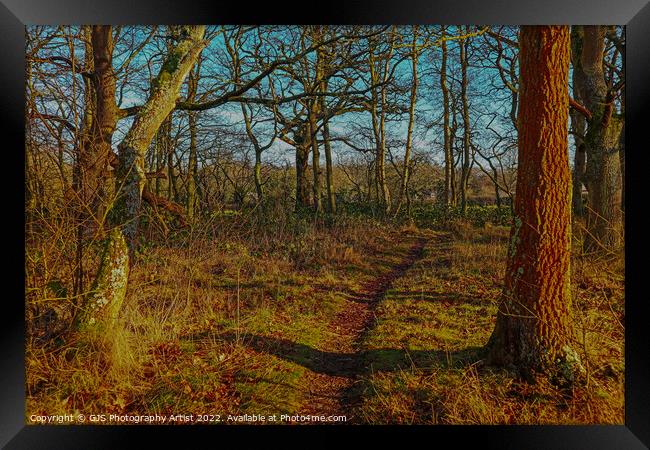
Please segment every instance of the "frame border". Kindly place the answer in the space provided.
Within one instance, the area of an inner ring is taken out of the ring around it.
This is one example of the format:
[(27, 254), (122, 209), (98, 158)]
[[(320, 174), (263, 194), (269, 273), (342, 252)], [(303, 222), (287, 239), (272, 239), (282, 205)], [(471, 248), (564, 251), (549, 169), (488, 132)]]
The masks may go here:
[[(445, 0), (434, 3), (424, 0), (398, 1), (352, 1), (346, 4), (339, 0), (308, 10), (302, 3), (263, 4), (244, 10), (233, 3), (215, 5), (207, 0), (186, 0), (182, 3), (172, 0), (117, 0), (112, 2), (95, 0), (0, 0), (1, 55), (4, 70), (0, 70), (0, 114), (7, 130), (0, 144), (6, 150), (2, 156), (11, 158), (2, 180), (7, 183), (3, 192), (12, 193), (24, 180), (24, 173), (14, 169), (24, 160), (24, 26), (34, 24), (102, 23), (125, 24), (208, 23), (308, 24), (321, 23), (447, 24), (464, 23), (497, 24), (626, 24), (626, 82), (632, 95), (627, 96), (626, 148), (647, 148), (647, 138), (641, 130), (649, 123), (647, 107), (650, 103), (650, 3), (646, 0), (625, 0), (615, 4), (606, 0), (550, 0), (543, 3), (532, 0), (502, 0), (496, 4), (474, 0)], [(339, 427), (342, 439), (352, 432), (370, 430), (377, 439), (384, 439), (388, 431), (407, 436), (414, 432), (433, 432), (435, 439), (443, 435), (456, 444), (475, 443), (488, 448), (515, 449), (572, 448), (607, 449), (615, 448), (640, 449), (650, 447), (650, 367), (647, 304), (640, 295), (643, 277), (641, 267), (643, 230), (640, 209), (628, 208), (632, 204), (640, 205), (643, 200), (643, 164), (631, 164), (628, 151), (626, 161), (626, 241), (635, 245), (626, 245), (625, 426), (601, 425), (560, 426), (419, 426), (403, 427), (373, 426)], [(0, 396), (0, 444), (5, 448), (101, 448), (130, 447), (134, 437), (143, 438), (146, 426), (45, 426), (25, 425), (24, 308), (24, 270), (11, 258), (14, 274), (9, 280), (17, 295), (5, 295), (0, 341), (2, 345)], [(310, 436), (322, 427), (220, 427), (158, 426), (155, 430), (156, 440), (162, 443), (187, 443), (185, 431), (191, 430), (191, 437), (215, 442), (215, 430), (219, 440), (244, 430), (265, 437), (272, 433), (289, 430), (293, 437)], [(18, 218), (25, 206), (18, 195), (5, 196)], [(11, 221), (9, 236), (24, 234), (24, 221)], [(19, 239), (4, 240), (16, 245), (16, 259), (24, 261), (24, 248)]]

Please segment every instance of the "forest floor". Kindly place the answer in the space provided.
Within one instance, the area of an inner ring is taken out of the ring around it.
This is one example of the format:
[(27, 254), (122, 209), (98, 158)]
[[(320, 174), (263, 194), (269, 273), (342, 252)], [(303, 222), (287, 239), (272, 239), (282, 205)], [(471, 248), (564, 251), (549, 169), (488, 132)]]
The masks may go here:
[(240, 240), (218, 246), (197, 240), (185, 247), (160, 246), (147, 249), (133, 269), (121, 329), (111, 340), (81, 335), (59, 341), (56, 346), (28, 345), (27, 415), (68, 413), (101, 414), (208, 414), (221, 423), (249, 422), (276, 415), (278, 423), (307, 423), (298, 416), (325, 416), (328, 422), (367, 423), (487, 424), (495, 423), (623, 423), (624, 397), (624, 302), (622, 257), (601, 261), (574, 257), (572, 272), (576, 326), (579, 337), (575, 344), (587, 370), (587, 383), (567, 393), (550, 386), (525, 384), (508, 372), (484, 367), (480, 353), (493, 328), (502, 282), (509, 228), (489, 225), (477, 227), (461, 223), (445, 230), (387, 225), (336, 232), (309, 232), (310, 238), (286, 244), (292, 258), (281, 257), (279, 253), (252, 251)]

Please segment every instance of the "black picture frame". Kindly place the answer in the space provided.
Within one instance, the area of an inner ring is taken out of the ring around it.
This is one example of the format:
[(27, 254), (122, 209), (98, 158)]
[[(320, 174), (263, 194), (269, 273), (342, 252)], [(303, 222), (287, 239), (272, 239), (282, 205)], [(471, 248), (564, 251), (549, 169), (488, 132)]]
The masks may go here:
[[(214, 446), (235, 433), (252, 432), (265, 437), (278, 431), (298, 437), (295, 442), (305, 444), (305, 438), (321, 427), (171, 427), (159, 426), (153, 430), (145, 426), (42, 426), (25, 424), (24, 313), (24, 264), (24, 247), (19, 236), (24, 235), (24, 203), (17, 191), (24, 180), (24, 172), (19, 169), (24, 153), (24, 68), (25, 24), (168, 24), (172, 23), (345, 24), (606, 24), (626, 25), (626, 106), (626, 261), (625, 426), (485, 426), (373, 427), (371, 436), (383, 440), (388, 431), (409, 435), (413, 432), (434, 433), (424, 441), (434, 447), (441, 437), (455, 446), (472, 443), (482, 448), (519, 449), (565, 448), (570, 449), (637, 449), (650, 447), (650, 343), (647, 322), (647, 294), (643, 296), (645, 237), (643, 216), (645, 167), (641, 158), (648, 144), (643, 131), (648, 125), (648, 108), (650, 101), (650, 7), (646, 0), (598, 1), (576, 0), (504, 0), (497, 2), (474, 0), (412, 1), (333, 1), (310, 5), (306, 2), (217, 3), (205, 0), (164, 1), (148, 0), (0, 0), (0, 113), (6, 129), (0, 140), (3, 162), (2, 166), (4, 223), (7, 230), (0, 238), (6, 264), (0, 296), (2, 300), (0, 410), (0, 445), (8, 449), (29, 448), (126, 448), (145, 435), (151, 448), (156, 440), (169, 445), (203, 437)], [(367, 431), (369, 427), (343, 427), (327, 434), (337, 440), (346, 440), (350, 432)], [(407, 439), (405, 445), (416, 445)]]

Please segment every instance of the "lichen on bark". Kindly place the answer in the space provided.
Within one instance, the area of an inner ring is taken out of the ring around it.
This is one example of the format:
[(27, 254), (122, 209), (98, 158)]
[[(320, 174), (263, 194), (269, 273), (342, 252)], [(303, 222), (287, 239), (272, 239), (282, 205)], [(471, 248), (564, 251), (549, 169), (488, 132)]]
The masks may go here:
[(115, 185), (117, 197), (113, 204), (109, 213), (109, 221), (112, 229), (102, 256), (98, 273), (78, 321), (78, 328), (90, 327), (102, 329), (111, 329), (115, 324), (126, 293), (130, 263), (135, 250), (142, 193), (146, 180), (144, 169), (144, 156), (153, 137), (163, 121), (174, 108), (182, 84), (206, 43), (203, 39), (205, 31), (205, 26), (171, 27), (172, 33), (177, 32), (176, 45), (169, 49), (167, 57), (155, 82), (153, 82), (150, 96), (140, 109), (126, 135), (118, 147), (119, 159)]
[(126, 294), (129, 271), (129, 261), (128, 248), (125, 239), (120, 228), (115, 228), (111, 232), (106, 242), (99, 269), (90, 293), (87, 298), (85, 309), (81, 312), (78, 322), (79, 328), (100, 327), (105, 330), (112, 329), (115, 324)]
[(503, 292), (498, 312), (496, 325), (487, 347), (488, 363), (515, 369), (528, 380), (541, 376), (548, 377), (557, 384), (572, 384), (581, 367), (578, 356), (571, 348), (572, 336), (570, 278), (571, 174), (568, 162), (568, 102), (569, 30), (564, 26), (521, 27), (520, 87), (521, 103), (519, 114), (518, 158), (519, 162), (515, 200), (515, 212)]

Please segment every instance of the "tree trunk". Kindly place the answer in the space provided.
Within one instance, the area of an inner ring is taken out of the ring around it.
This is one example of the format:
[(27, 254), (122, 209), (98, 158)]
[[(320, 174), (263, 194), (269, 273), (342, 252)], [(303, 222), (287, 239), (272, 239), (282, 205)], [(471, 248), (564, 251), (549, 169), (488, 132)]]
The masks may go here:
[[(625, 192), (626, 188), (625, 183), (625, 120), (624, 118), (621, 120), (622, 124), (622, 128), (620, 136), (619, 151), (619, 156), (621, 176), (621, 209), (624, 214), (625, 210)], [(625, 103), (624, 99), (625, 95), (623, 92), (621, 103), (621, 108), (623, 112), (623, 116), (625, 113)]]
[(449, 92), (446, 79), (447, 63), (447, 49), (445, 29), (443, 25), (442, 32), (442, 41), (441, 48), (442, 50), (440, 76), (440, 83), (443, 96), (443, 137), (444, 141), (445, 173), (444, 202), (447, 205), (455, 204), (455, 200), (453, 180), (453, 158), (451, 142), (449, 112)]
[(458, 202), (458, 186), (457, 179), (458, 175), (457, 170), (457, 166), (461, 155), (457, 158), (454, 156), (459, 153), (455, 143), (456, 139), (456, 134), (458, 129), (457, 118), (457, 109), (452, 101), (451, 105), (452, 123), (450, 130), (450, 146), (451, 168), (451, 178), (450, 182), (451, 188), (451, 201), (452, 205), (457, 206)]
[[(86, 233), (90, 228), (88, 219), (91, 214), (91, 206), (94, 202), (92, 196), (88, 194), (92, 189), (92, 185), (98, 186), (92, 176), (93, 168), (93, 160), (92, 156), (96, 148), (93, 136), (96, 106), (95, 85), (89, 77), (84, 77), (84, 113), (78, 138), (78, 147), (72, 175), (72, 185), (76, 195), (76, 201), (73, 209), (76, 223), (75, 262), (75, 272), (73, 286), (74, 297), (79, 299), (84, 289), (84, 270), (83, 259)], [(92, 26), (82, 26), (82, 32), (84, 39), (84, 70), (94, 74), (94, 66), (92, 32)]]
[(568, 160), (568, 101), (569, 31), (568, 26), (522, 26), (520, 34), (520, 94), (518, 154), (519, 162), (515, 201), (515, 215), (511, 236), (504, 290), (493, 333), (488, 344), (490, 363), (515, 368), (530, 381), (537, 374), (551, 377), (557, 383), (572, 383), (580, 364), (577, 354), (570, 347), (572, 335), (570, 277), (571, 211), (571, 177)]
[(312, 147), (312, 161), (313, 183), (314, 210), (316, 214), (320, 214), (322, 211), (321, 186), (320, 150), (319, 149), (317, 135), (317, 129), (316, 116), (317, 112), (315, 109), (316, 101), (314, 100), (311, 107), (308, 114), (310, 139)]
[(307, 177), (308, 165), (308, 161), (311, 145), (309, 121), (302, 124), (295, 134), (296, 150), (296, 211), (303, 211), (310, 207), (309, 183)]
[(246, 131), (249, 138), (254, 147), (255, 154), (254, 175), (254, 181), (256, 192), (257, 201), (261, 202), (263, 198), (262, 179), (261, 175), (262, 155), (263, 150), (258, 141), (255, 135), (246, 105), (242, 102), (241, 108), (244, 119)]
[(461, 84), (462, 115), (463, 121), (463, 161), (461, 173), (460, 187), (461, 203), (461, 209), (464, 214), (467, 208), (467, 193), (470, 171), (470, 130), (469, 109), (467, 95), (467, 87), (468, 83), (467, 74), (467, 65), (468, 65), (466, 52), (468, 43), (466, 38), (460, 44), (460, 55), (461, 71), (462, 75)]
[(32, 145), (31, 120), (30, 115), (33, 108), (33, 100), (34, 94), (32, 76), (31, 72), (32, 68), (31, 63), (28, 58), (25, 64), (25, 76), (26, 84), (24, 117), (25, 125), (25, 151), (24, 155), (25, 181), (25, 224), (26, 242), (30, 242), (33, 236), (33, 222), (35, 207), (35, 198), (32, 179), (34, 175), (30, 160), (32, 157), (33, 146)]
[[(570, 114), (575, 143), (574, 165), (572, 185), (573, 189), (572, 197), (573, 201), (573, 211), (576, 216), (580, 217), (584, 217), (584, 207), (582, 197), (582, 189), (585, 172), (586, 162), (586, 156), (584, 143), (586, 123), (584, 116), (579, 112), (571, 109)], [(582, 42), (583, 36), (581, 27), (577, 26), (573, 26), (571, 30), (571, 61), (574, 69), (572, 74), (573, 82), (573, 95), (575, 100), (579, 102), (584, 102), (583, 95), (585, 88), (585, 82), (581, 64)]]
[[(621, 117), (622, 127), (619, 148), (619, 154), (621, 177), (621, 209), (624, 214), (625, 210), (625, 192), (626, 188), (625, 183), (625, 112), (625, 107), (626, 85), (624, 84), (622, 88), (621, 103)], [(625, 80), (626, 68), (626, 46), (624, 42), (621, 49), (622, 65), (621, 76), (623, 80)]]
[(179, 196), (176, 171), (175, 170), (175, 164), (174, 160), (175, 152), (175, 147), (172, 142), (171, 136), (172, 120), (173, 112), (170, 112), (169, 116), (164, 119), (162, 123), (162, 132), (165, 143), (167, 170), (167, 177), (168, 181), (167, 198), (170, 201), (179, 202)]
[(186, 187), (187, 195), (186, 209), (187, 213), (187, 217), (190, 222), (193, 222), (195, 214), (196, 202), (196, 176), (198, 169), (196, 134), (196, 116), (195, 112), (189, 112), (188, 122), (189, 120), (190, 142), (188, 162), (187, 183)]
[(574, 166), (572, 186), (573, 190), (572, 194), (573, 210), (574, 214), (578, 217), (584, 217), (584, 207), (582, 195), (582, 189), (583, 185), (582, 181), (584, 178), (586, 163), (586, 159), (585, 144), (582, 142), (576, 146), (574, 158)]
[[(165, 165), (165, 156), (167, 152), (166, 149), (164, 135), (163, 131), (165, 127), (164, 126), (164, 122), (156, 133), (155, 142), (155, 172), (161, 172)], [(155, 192), (156, 196), (160, 196), (162, 188), (162, 177), (155, 177)]]
[(325, 119), (322, 130), (322, 136), (324, 144), (326, 163), (326, 175), (328, 211), (331, 215), (336, 213), (336, 202), (333, 177), (333, 171), (332, 152), (330, 138), (328, 121)]
[(493, 166), (492, 169), (494, 179), (495, 199), (496, 205), (499, 209), (501, 206), (501, 201), (500, 190), (498, 182), (498, 173), (497, 168)]
[(85, 110), (79, 159), (77, 186), (81, 193), (80, 198), (82, 202), (81, 208), (84, 222), (94, 221), (97, 228), (101, 230), (108, 200), (106, 196), (106, 181), (109, 162), (112, 155), (112, 138), (118, 119), (118, 110), (115, 99), (116, 81), (112, 65), (113, 41), (111, 26), (93, 26), (88, 28), (88, 37), (87, 54), (85, 63), (86, 69), (92, 73), (90, 81), (86, 83)]
[(150, 96), (138, 112), (131, 126), (119, 147), (119, 162), (116, 175), (116, 187), (115, 191), (118, 195), (109, 213), (109, 220), (113, 228), (107, 241), (97, 277), (80, 322), (81, 327), (98, 324), (103, 329), (109, 330), (113, 327), (125, 296), (128, 280), (129, 266), (137, 244), (137, 235), (142, 194), (146, 179), (144, 168), (144, 160), (147, 149), (155, 133), (174, 107), (182, 84), (198, 57), (205, 44), (203, 40), (206, 26), (184, 26), (180, 27), (170, 27), (177, 43), (170, 49), (157, 77), (153, 82)]
[(410, 101), (409, 106), (409, 119), (407, 129), (407, 138), (406, 142), (402, 177), (398, 201), (396, 209), (396, 215), (399, 211), (404, 197), (407, 196), (408, 181), (410, 174), (409, 172), (414, 123), (415, 121), (415, 112), (417, 100), (418, 78), (417, 72), (418, 58), (417, 41), (418, 31), (418, 27), (414, 25), (411, 48), (412, 78)]
[[(371, 115), (376, 148), (375, 175), (376, 190), (378, 203), (384, 215), (390, 211), (390, 193), (386, 182), (385, 163), (386, 144), (385, 137), (386, 84), (388, 77), (388, 69), (394, 47), (394, 37), (391, 35), (391, 44), (388, 53), (384, 56), (385, 60), (382, 68), (381, 78), (375, 65), (375, 60), (374, 49), (370, 46), (369, 53), (369, 66), (371, 83), (376, 84), (380, 82), (383, 83), (379, 89), (379, 94), (376, 89), (372, 89), (370, 108)], [(395, 33), (395, 27), (392, 28), (391, 33)]]
[(581, 63), (585, 81), (584, 98), (585, 106), (591, 111), (591, 118), (588, 123), (585, 139), (585, 145), (587, 156), (585, 179), (588, 191), (588, 205), (587, 224), (588, 232), (585, 238), (585, 250), (590, 251), (617, 249), (622, 226), (620, 184), (620, 170), (619, 147), (623, 121), (614, 112), (613, 99), (609, 92), (605, 81), (603, 67), (603, 56), (605, 41), (605, 27), (597, 26), (583, 26), (584, 33), (581, 58)]
[(112, 65), (113, 46), (112, 26), (85, 26), (84, 30), (85, 40), (85, 56), (84, 67), (92, 76), (84, 78), (85, 88), (84, 100), (85, 106), (77, 163), (73, 170), (73, 185), (79, 200), (77, 215), (76, 271), (74, 293), (79, 296), (83, 291), (83, 257), (85, 241), (88, 234), (96, 231), (99, 235), (103, 234), (104, 219), (108, 202), (106, 187), (106, 181), (110, 158), (112, 154), (112, 138), (118, 119), (118, 113), (115, 99), (116, 81)]
[[(187, 219), (192, 223), (194, 219), (196, 204), (196, 192), (198, 167), (197, 146), (196, 111), (188, 111), (188, 120), (190, 136), (190, 142), (188, 162), (187, 182), (186, 186), (187, 196), (186, 211), (187, 209)], [(196, 95), (198, 84), (200, 64), (196, 64), (196, 71), (190, 71), (188, 79), (188, 101), (193, 101)]]

